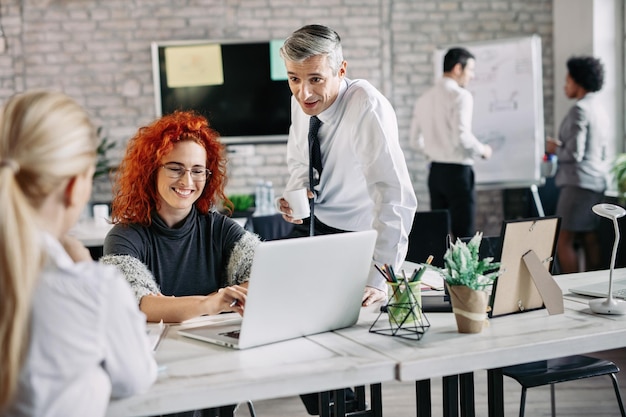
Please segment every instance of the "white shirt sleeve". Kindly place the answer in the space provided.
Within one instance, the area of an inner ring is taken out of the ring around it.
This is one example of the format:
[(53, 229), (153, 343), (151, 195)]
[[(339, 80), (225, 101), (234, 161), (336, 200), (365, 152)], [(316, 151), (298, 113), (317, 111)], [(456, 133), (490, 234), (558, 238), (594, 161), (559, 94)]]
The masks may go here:
[[(366, 181), (368, 194), (374, 205), (373, 227), (378, 233), (373, 260), (380, 265), (386, 263), (390, 264), (399, 272), (408, 248), (408, 235), (411, 229), (417, 205), (417, 201), (399, 142), (395, 112), (383, 102), (373, 102), (374, 108), (365, 112), (355, 135), (361, 139), (355, 143), (356, 154), (361, 163)], [(386, 291), (385, 280), (372, 265), (367, 285)]]
[(109, 279), (109, 285), (103, 286), (109, 294), (103, 294), (103, 302), (107, 310), (104, 315), (104, 335), (105, 357), (103, 365), (111, 380), (113, 397), (124, 397), (147, 390), (156, 379), (157, 369), (152, 350), (147, 337), (145, 316), (139, 309), (125, 280), (111, 267), (113, 274)]
[(462, 147), (470, 151), (475, 156), (482, 156), (485, 151), (485, 146), (476, 138), (472, 132), (473, 102), (473, 97), (468, 91), (463, 91), (457, 98), (457, 107), (452, 120), (456, 120), (459, 137)]
[(410, 146), (414, 148), (420, 152), (424, 152), (424, 139), (420, 122), (421, 113), (420, 108), (420, 101), (418, 100), (415, 104), (413, 110), (413, 114), (410, 127), (409, 136), (409, 140)]

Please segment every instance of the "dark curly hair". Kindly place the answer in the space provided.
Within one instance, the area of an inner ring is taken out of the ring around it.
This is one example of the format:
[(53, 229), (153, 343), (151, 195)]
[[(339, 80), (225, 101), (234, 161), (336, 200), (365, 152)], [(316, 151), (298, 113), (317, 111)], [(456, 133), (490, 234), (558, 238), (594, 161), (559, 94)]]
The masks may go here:
[(126, 152), (117, 172), (112, 205), (112, 215), (113, 223), (138, 223), (147, 227), (152, 223), (151, 214), (158, 204), (156, 176), (161, 163), (161, 158), (169, 153), (177, 142), (191, 140), (202, 146), (207, 151), (207, 168), (212, 172), (199, 199), (194, 203), (200, 213), (205, 214), (222, 201), (228, 209), (232, 205), (224, 193), (226, 178), (226, 159), (223, 145), (219, 139), (219, 134), (210, 127), (206, 118), (192, 111), (175, 111), (156, 120), (147, 126), (141, 127), (128, 144)]
[(604, 68), (599, 59), (588, 56), (583, 56), (579, 57), (571, 57), (567, 62), (567, 66), (570, 77), (581, 87), (588, 92), (594, 92), (598, 91), (602, 88), (604, 80)]

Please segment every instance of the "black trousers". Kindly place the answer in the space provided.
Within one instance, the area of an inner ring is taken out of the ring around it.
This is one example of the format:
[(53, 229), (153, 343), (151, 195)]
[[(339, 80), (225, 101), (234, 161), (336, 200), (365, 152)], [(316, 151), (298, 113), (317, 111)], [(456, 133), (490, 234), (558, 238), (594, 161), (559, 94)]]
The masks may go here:
[(431, 209), (445, 209), (449, 210), (451, 219), (451, 230), (454, 238), (470, 237), (475, 234), (475, 187), (474, 172), (472, 166), (457, 164), (450, 164), (433, 162), (431, 165), (428, 180), (429, 191), (431, 203)]
[[(310, 218), (303, 219), (303, 224), (295, 224), (290, 234), (285, 238), (295, 238), (306, 237), (310, 236)], [(315, 217), (314, 225), (315, 229), (314, 231), (314, 235), (323, 235), (341, 233), (347, 232), (345, 230), (337, 229), (332, 227), (325, 224), (320, 221)]]

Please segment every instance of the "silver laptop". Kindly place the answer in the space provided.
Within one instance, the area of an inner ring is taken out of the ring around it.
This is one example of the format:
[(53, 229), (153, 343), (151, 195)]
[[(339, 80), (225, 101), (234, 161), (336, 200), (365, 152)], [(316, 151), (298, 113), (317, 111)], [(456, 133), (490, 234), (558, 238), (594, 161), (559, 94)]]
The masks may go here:
[(320, 236), (262, 242), (257, 248), (254, 255), (243, 319), (222, 324), (214, 324), (181, 330), (177, 333), (184, 336), (238, 349), (243, 349), (351, 326), (357, 322), (364, 290), (371, 265), (377, 233), (373, 230), (360, 232), (352, 232)]
[[(606, 281), (568, 288), (570, 292), (575, 294), (603, 298), (608, 297), (609, 281), (609, 272), (606, 271)], [(626, 299), (626, 276), (623, 275), (625, 271), (614, 271), (612, 289), (613, 297), (617, 298)]]

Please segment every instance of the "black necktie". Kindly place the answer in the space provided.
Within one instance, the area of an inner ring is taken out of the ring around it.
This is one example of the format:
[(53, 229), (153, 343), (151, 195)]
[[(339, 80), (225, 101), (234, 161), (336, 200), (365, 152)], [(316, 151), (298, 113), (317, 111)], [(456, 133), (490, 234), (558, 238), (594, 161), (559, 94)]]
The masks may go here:
[[(322, 162), (320, 145), (318, 136), (318, 132), (322, 122), (315, 115), (310, 118), (308, 138), (309, 144), (309, 174), (310, 190), (315, 193), (314, 187), (319, 184), (319, 179), (322, 172)], [(314, 236), (314, 198), (310, 200), (310, 236)]]

